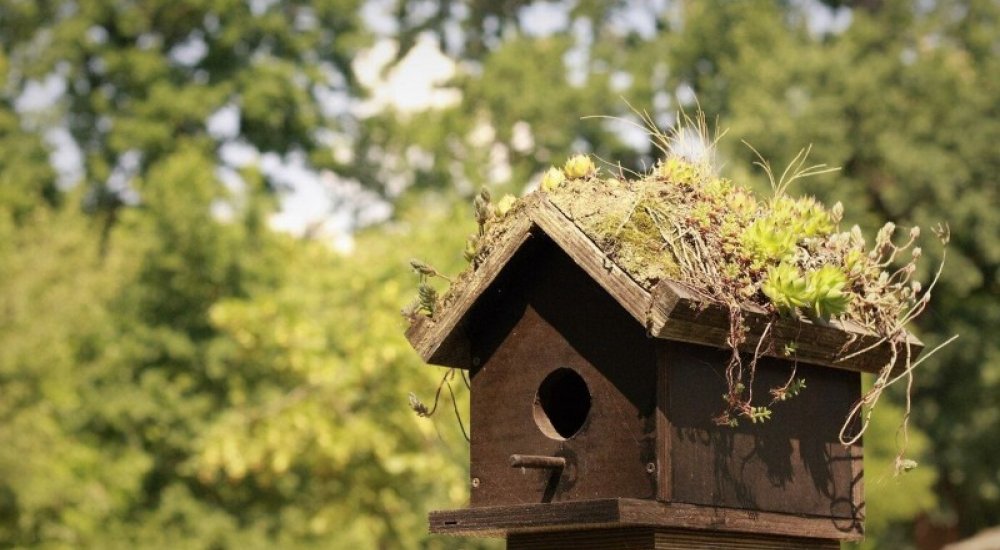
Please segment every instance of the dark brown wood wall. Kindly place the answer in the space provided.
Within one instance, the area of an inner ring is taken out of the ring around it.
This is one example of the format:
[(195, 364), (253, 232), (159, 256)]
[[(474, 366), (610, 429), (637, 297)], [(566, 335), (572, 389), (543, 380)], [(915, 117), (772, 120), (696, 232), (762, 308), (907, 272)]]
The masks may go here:
[[(536, 235), (505, 269), (472, 311), (468, 330), (475, 365), (472, 370), (472, 442), (471, 447), (472, 507), (617, 497), (656, 498), (656, 364), (654, 340), (646, 337), (644, 329), (544, 235)], [(578, 434), (566, 440), (552, 439), (540, 430), (532, 414), (536, 393), (544, 378), (557, 368), (570, 368), (584, 379), (591, 395), (591, 410)], [(548, 470), (510, 468), (508, 461), (511, 453), (566, 457), (566, 470), (552, 475)]]
[[(674, 342), (661, 342), (660, 355), (663, 370), (667, 372), (667, 390), (660, 393), (669, 401), (661, 405), (666, 412), (672, 473), (669, 477), (671, 499), (676, 502), (843, 518), (845, 525), (860, 519), (861, 511), (855, 500), (860, 498), (861, 468), (861, 445), (846, 448), (838, 442), (838, 432), (850, 408), (860, 395), (860, 377), (858, 373), (803, 364), (797, 366), (797, 376), (804, 378), (807, 386), (798, 397), (774, 404), (772, 419), (759, 425), (742, 418), (737, 428), (718, 426), (712, 420), (722, 409), (722, 397), (726, 390), (724, 371), (730, 353), (724, 350)], [(769, 389), (783, 385), (791, 374), (792, 362), (762, 357), (759, 362), (753, 390), (755, 400), (764, 403), (770, 401)]]
[[(771, 421), (754, 425), (744, 419), (738, 428), (716, 426), (712, 420), (721, 410), (728, 350), (648, 338), (643, 328), (544, 234), (535, 233), (473, 307), (464, 329), (473, 358), (471, 474), (473, 483), (471, 505), (475, 507), (625, 497), (717, 507), (830, 517), (843, 532), (859, 532), (863, 514), (861, 445), (845, 448), (836, 440), (840, 424), (861, 392), (859, 373), (804, 364), (796, 367), (808, 386), (799, 397), (775, 405)], [(559, 368), (569, 368), (584, 379), (593, 403), (579, 433), (567, 439), (549, 437), (538, 427), (534, 415), (536, 394), (546, 375)], [(786, 382), (793, 364), (785, 360), (761, 358), (754, 390), (758, 400), (768, 400), (768, 389)], [(565, 457), (567, 465), (563, 471), (510, 468), (511, 454)]]

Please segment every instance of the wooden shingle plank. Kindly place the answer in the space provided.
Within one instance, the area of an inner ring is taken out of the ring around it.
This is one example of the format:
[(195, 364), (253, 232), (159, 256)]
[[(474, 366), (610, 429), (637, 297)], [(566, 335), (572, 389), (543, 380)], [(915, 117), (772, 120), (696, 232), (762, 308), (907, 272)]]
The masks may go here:
[[(527, 200), (478, 269), (451, 289), (450, 301), (435, 318), (417, 317), (406, 332), (406, 336), (423, 359), (432, 364), (469, 368), (468, 344), (460, 333), (461, 323), (467, 312), (531, 235), (532, 228), (537, 225), (593, 279), (654, 337), (722, 348), (728, 347), (729, 327), (728, 311), (722, 305), (706, 303), (682, 284), (668, 280), (660, 281), (649, 293), (612, 260), (565, 214), (543, 196), (534, 196)], [(803, 362), (862, 372), (878, 372), (890, 359), (890, 345), (884, 343), (864, 353), (846, 360), (842, 359), (877, 342), (878, 338), (852, 322), (835, 322), (825, 327), (806, 320), (780, 319), (769, 330), (771, 345), (761, 351), (764, 355), (785, 358), (786, 345), (795, 345), (794, 358)], [(770, 318), (761, 307), (744, 308), (744, 317), (749, 330), (742, 351), (753, 352)], [(906, 333), (912, 361), (918, 357), (924, 346), (919, 340)], [(905, 348), (900, 354), (894, 367), (898, 373), (905, 365)]]
[[(761, 350), (764, 355), (781, 358), (792, 357), (800, 361), (835, 368), (865, 372), (876, 372), (890, 361), (889, 345), (884, 343), (871, 350), (850, 359), (842, 359), (877, 342), (879, 338), (853, 323), (833, 321), (829, 326), (822, 326), (806, 320), (780, 319), (769, 330), (770, 347)], [(706, 304), (680, 284), (670, 281), (663, 281), (655, 288), (654, 297), (662, 304), (653, 308), (665, 311), (666, 320), (654, 335), (659, 338), (723, 348), (728, 347), (729, 329), (729, 314), (726, 308), (717, 304)], [(742, 350), (753, 352), (770, 319), (762, 309), (744, 309), (743, 314), (749, 331)], [(916, 359), (923, 347), (922, 342), (907, 333), (912, 359)], [(904, 351), (896, 362), (896, 370), (902, 368), (905, 357)], [(786, 345), (794, 347), (794, 356), (785, 356)]]
[(623, 270), (604, 254), (602, 250), (558, 208), (546, 199), (542, 198), (533, 207), (528, 209), (528, 214), (534, 222), (596, 282), (641, 324), (646, 325), (652, 297)]
[[(569, 255), (655, 337), (723, 348), (728, 347), (729, 331), (728, 310), (717, 304), (708, 304), (678, 282), (662, 280), (649, 293), (603, 253), (601, 249), (555, 205), (542, 197), (529, 211), (530, 217)], [(768, 330), (772, 343), (763, 353), (769, 356), (785, 358), (785, 345), (795, 345), (795, 358), (801, 361), (836, 368), (866, 372), (878, 372), (890, 359), (889, 345), (885, 343), (855, 357), (842, 359), (877, 342), (879, 338), (851, 322), (833, 322), (828, 326), (817, 325), (807, 320), (781, 319)], [(762, 307), (746, 307), (743, 312), (749, 329), (743, 350), (753, 352), (770, 318)], [(907, 342), (914, 360), (922, 350), (922, 342), (907, 333)], [(898, 372), (905, 364), (905, 351), (894, 366)]]
[[(461, 322), (469, 310), (526, 241), (530, 239), (533, 222), (525, 212), (515, 214), (503, 236), (497, 241), (480, 266), (471, 275), (455, 284), (450, 290), (449, 302), (435, 318), (420, 316), (416, 318), (406, 332), (406, 337), (423, 360), (431, 364), (463, 368), (469, 368), (468, 342), (458, 334)], [(524, 208), (531, 209), (531, 202)]]

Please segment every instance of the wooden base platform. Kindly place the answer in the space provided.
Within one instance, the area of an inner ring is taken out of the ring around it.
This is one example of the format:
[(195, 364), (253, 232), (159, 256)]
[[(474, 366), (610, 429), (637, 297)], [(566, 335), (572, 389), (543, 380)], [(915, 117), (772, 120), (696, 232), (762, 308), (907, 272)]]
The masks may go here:
[[(631, 528), (643, 527), (650, 533), (713, 532), (711, 540), (725, 533), (764, 535), (774, 541), (788, 538), (810, 540), (810, 544), (802, 545), (803, 540), (798, 541), (799, 546), (772, 546), (776, 548), (836, 548), (839, 541), (855, 541), (863, 538), (863, 519), (856, 520), (809, 516), (801, 516), (635, 499), (622, 498), (507, 506), (483, 507), (431, 512), (430, 517), (430, 531), (437, 534), (508, 537), (510, 548), (540, 548), (545, 546), (513, 546), (530, 540), (520, 535), (557, 532), (560, 537), (575, 532), (601, 530), (606, 534), (616, 529), (627, 528), (632, 535), (639, 532)], [(577, 544), (573, 547), (582, 550), (590, 547)], [(675, 548), (668, 545), (648, 548)], [(740, 536), (732, 540), (751, 539)], [(769, 546), (753, 546), (760, 549)]]
[(838, 541), (797, 537), (787, 537), (683, 530), (649, 527), (598, 529), (560, 532), (511, 534), (507, 540), (507, 550), (598, 550), (617, 549), (640, 550), (796, 550), (837, 550), (841, 547)]

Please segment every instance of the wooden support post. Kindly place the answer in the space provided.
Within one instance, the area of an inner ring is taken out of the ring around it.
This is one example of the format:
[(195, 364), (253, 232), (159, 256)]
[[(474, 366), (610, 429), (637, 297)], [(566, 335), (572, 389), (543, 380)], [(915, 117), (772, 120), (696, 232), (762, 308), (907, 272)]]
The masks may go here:
[(796, 550), (800, 549), (835, 550), (841, 548), (837, 541), (807, 538), (686, 530), (676, 530), (648, 527), (589, 529), (585, 530), (510, 534), (507, 539), (507, 550), (596, 550), (626, 548), (630, 550), (677, 550), (693, 548), (715, 550)]

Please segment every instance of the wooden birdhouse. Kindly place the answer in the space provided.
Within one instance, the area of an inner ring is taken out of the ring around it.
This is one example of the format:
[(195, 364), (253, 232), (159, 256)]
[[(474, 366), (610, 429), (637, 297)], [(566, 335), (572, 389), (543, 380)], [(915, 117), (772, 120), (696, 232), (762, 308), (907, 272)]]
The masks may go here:
[[(764, 393), (788, 378), (792, 368), (808, 381), (808, 390), (784, 404), (768, 422), (721, 426), (714, 422), (726, 390), (724, 370), (730, 356), (728, 311), (697, 301), (685, 286), (666, 280), (647, 291), (621, 269), (565, 214), (543, 196), (532, 196), (510, 222), (474, 272), (454, 286), (443, 308), (432, 318), (417, 318), (406, 336), (427, 363), (469, 370), (471, 377), (471, 501), (468, 509), (433, 512), (429, 524), (434, 533), (507, 536), (508, 548), (596, 548), (600, 547), (659, 548), (697, 547), (707, 541), (740, 541), (747, 548), (832, 548), (863, 536), (864, 516), (862, 445), (842, 446), (837, 434), (861, 393), (861, 373), (878, 369), (888, 361), (888, 351), (879, 347), (844, 362), (840, 359), (877, 342), (875, 336), (840, 322), (825, 326), (786, 318), (771, 327), (773, 341), (795, 344), (793, 355), (772, 344), (758, 361), (753, 389)], [(763, 312), (746, 311), (749, 333), (744, 346), (751, 352), (768, 318)], [(914, 354), (921, 346), (915, 340), (909, 343)]]

